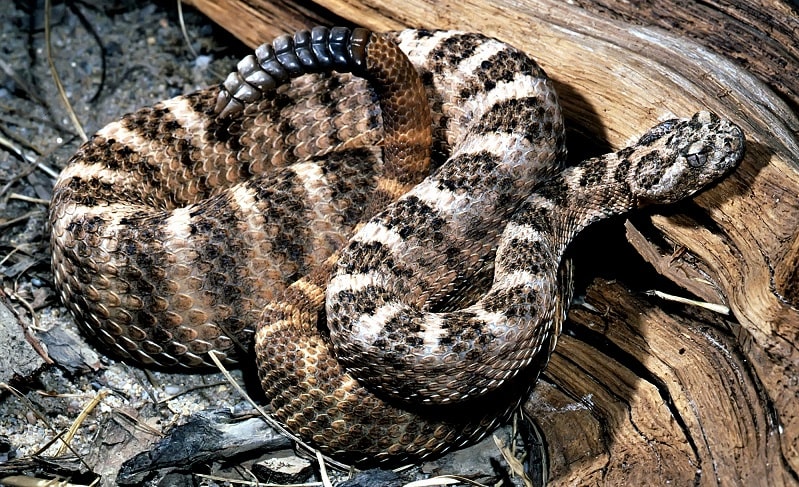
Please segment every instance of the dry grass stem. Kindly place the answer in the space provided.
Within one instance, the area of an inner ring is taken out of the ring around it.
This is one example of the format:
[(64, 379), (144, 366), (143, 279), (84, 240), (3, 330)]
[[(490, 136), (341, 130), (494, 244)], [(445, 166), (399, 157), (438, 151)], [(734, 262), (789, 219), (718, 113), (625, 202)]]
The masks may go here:
[[(256, 403), (233, 378), (214, 352), (210, 352), (209, 356), (228, 381), (245, 400), (255, 409), (259, 412), (259, 413), (270, 426), (289, 438), (312, 455), (316, 456), (321, 455), (318, 451), (287, 430), (283, 426), (268, 415), (261, 406)], [(323, 457), (326, 463), (341, 471), (349, 471), (350, 467), (323, 455)]]
[(321, 453), (317, 450), (315, 452), (320, 471), (320, 476), (322, 480), (323, 487), (333, 487), (332, 482), (328, 475), (325, 463), (325, 459)]
[(105, 389), (101, 389), (95, 396), (83, 409), (73, 422), (69, 429), (65, 434), (64, 443), (56, 452), (56, 456), (60, 456), (66, 453), (66, 444), (72, 441), (79, 427), (92, 411), (108, 394), (109, 390)]
[(27, 202), (45, 205), (49, 205), (50, 201), (44, 199), (32, 197), (16, 193), (12, 193), (8, 195), (8, 199), (14, 199)]
[(187, 48), (193, 57), (196, 58), (198, 57), (198, 53), (194, 49), (191, 43), (191, 40), (188, 34), (184, 18), (182, 6), (182, 0), (177, 0), (177, 9), (179, 20), (180, 29), (184, 39), (186, 43)]
[(52, 57), (51, 34), (50, 24), (51, 22), (51, 0), (45, 0), (45, 35), (46, 55), (53, 80), (56, 86), (63, 104), (73, 125), (84, 143), (89, 140), (69, 101), (62, 83), (59, 76)]
[(148, 433), (154, 436), (161, 438), (165, 437), (165, 434), (159, 430), (154, 428), (146, 423), (137, 418), (132, 416), (128, 413), (122, 410), (114, 410), (115, 417), (117, 416), (123, 418), (130, 424), (136, 428), (140, 430)]
[(533, 487), (533, 483), (524, 470), (522, 461), (514, 456), (510, 449), (505, 446), (504, 442), (495, 435), (492, 436), (498, 449), (509, 466), (513, 474), (522, 480), (526, 487)]
[(655, 290), (648, 290), (645, 294), (658, 297), (665, 300), (696, 306), (724, 315), (730, 315), (730, 308), (724, 305), (695, 300), (674, 295)]
[(53, 439), (46, 443), (34, 456), (38, 455), (45, 451), (56, 441), (60, 441), (87, 469), (91, 470), (91, 468), (83, 459), (63, 437), (65, 432), (56, 430), (47, 420), (45, 416), (38, 411), (30, 401), (30, 400), (13, 387), (0, 381), (0, 389), (4, 389), (8, 391), (24, 404), (28, 410), (50, 430), (54, 435)]

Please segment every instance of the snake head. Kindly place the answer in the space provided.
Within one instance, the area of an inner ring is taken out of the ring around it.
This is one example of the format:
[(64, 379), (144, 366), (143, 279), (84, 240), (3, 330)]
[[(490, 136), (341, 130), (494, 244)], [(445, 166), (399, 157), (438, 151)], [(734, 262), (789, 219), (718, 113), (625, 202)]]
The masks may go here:
[(738, 126), (707, 111), (696, 113), (691, 119), (674, 119), (665, 121), (654, 127), (641, 137), (637, 144), (618, 153), (621, 159), (630, 161), (628, 180), (631, 190), (641, 205), (673, 203), (691, 195), (718, 179), (738, 164), (743, 157), (745, 149), (745, 136)]

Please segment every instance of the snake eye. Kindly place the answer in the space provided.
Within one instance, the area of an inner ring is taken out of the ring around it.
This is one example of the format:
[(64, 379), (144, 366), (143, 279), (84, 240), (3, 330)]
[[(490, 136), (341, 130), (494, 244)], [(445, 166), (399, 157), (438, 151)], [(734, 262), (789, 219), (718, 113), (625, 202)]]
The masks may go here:
[(685, 158), (689, 166), (694, 169), (703, 167), (707, 164), (708, 154), (712, 151), (712, 147), (708, 147), (708, 145), (702, 141), (696, 141), (680, 150), (681, 155)]
[(697, 168), (701, 167), (705, 165), (707, 161), (707, 154), (703, 151), (699, 152), (685, 155), (689, 166), (693, 168)]

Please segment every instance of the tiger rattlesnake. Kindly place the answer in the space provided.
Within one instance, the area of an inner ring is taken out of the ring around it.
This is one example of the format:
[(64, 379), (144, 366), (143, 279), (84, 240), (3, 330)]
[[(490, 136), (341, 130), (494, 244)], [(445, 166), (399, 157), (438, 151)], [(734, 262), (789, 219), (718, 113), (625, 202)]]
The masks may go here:
[[(657, 125), (629, 148), (562, 170), (565, 154), (562, 116), (552, 84), (536, 63), (517, 49), (479, 34), (411, 30), (398, 33), (317, 29), (277, 40), (242, 62), (223, 86), (183, 96), (141, 110), (105, 127), (75, 155), (55, 186), (51, 214), (54, 279), (79, 324), (121, 356), (147, 364), (201, 366), (212, 349), (231, 361), (239, 359), (234, 345), (254, 342), (259, 373), (273, 416), (293, 432), (336, 458), (359, 464), (394, 463), (418, 459), (477, 441), (508, 415), (531, 386), (553, 349), (570, 297), (570, 275), (560, 264), (567, 245), (587, 224), (651, 203), (670, 203), (691, 195), (735, 166), (743, 155), (744, 139), (739, 128), (707, 112)], [(435, 171), (420, 184), (430, 154)], [(331, 71), (350, 71), (365, 79)]]

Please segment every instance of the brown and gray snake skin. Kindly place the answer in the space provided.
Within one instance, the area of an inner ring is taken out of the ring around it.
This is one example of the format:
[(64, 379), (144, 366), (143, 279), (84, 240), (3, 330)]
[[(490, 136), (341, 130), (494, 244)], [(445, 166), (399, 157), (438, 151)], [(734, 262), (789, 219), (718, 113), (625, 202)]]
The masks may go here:
[(744, 136), (738, 127), (708, 112), (660, 123), (628, 148), (565, 169), (564, 125), (554, 86), (534, 60), (509, 45), (476, 33), (414, 30), (376, 35), (363, 29), (318, 28), (278, 39), (247, 57), (223, 84), (142, 109), (104, 127), (74, 155), (56, 183), (50, 211), (54, 276), (63, 300), (83, 329), (103, 342), (111, 353), (143, 364), (204, 366), (211, 351), (229, 362), (252, 363), (245, 353), (254, 344), (258, 372), (273, 416), (290, 431), (336, 459), (363, 466), (413, 461), (476, 442), (507, 417), (529, 390), (550, 357), (571, 299), (571, 273), (562, 256), (575, 235), (589, 224), (649, 204), (667, 204), (688, 197), (735, 167), (744, 154)]

